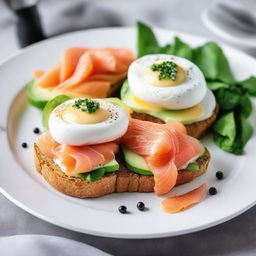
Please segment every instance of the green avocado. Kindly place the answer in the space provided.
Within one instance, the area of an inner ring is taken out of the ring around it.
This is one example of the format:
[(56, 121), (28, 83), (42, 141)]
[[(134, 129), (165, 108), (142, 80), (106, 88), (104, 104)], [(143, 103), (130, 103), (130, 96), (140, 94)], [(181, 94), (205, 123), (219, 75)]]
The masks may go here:
[(43, 107), (42, 116), (42, 123), (44, 128), (47, 129), (48, 129), (48, 121), (51, 113), (57, 106), (70, 99), (72, 99), (71, 98), (65, 95), (61, 95), (54, 97), (52, 100), (48, 101), (44, 108)]
[(130, 170), (137, 173), (144, 175), (153, 175), (148, 166), (144, 158), (136, 153), (123, 146), (122, 149), (126, 167)]
[(135, 101), (134, 96), (132, 92), (129, 87), (128, 81), (126, 80), (122, 86), (120, 94), (122, 102), (130, 108), (135, 111), (141, 113), (149, 114), (150, 115), (158, 118), (162, 120), (166, 123), (172, 121), (180, 122), (184, 124), (189, 124), (197, 121), (198, 119), (198, 110), (199, 112), (201, 107), (200, 105), (196, 105), (195, 107), (179, 110), (169, 110), (167, 109), (153, 110), (139, 104)]
[(38, 86), (35, 80), (34, 79), (28, 83), (26, 87), (26, 92), (28, 99), (29, 103), (35, 107), (40, 108), (38, 109), (43, 109), (49, 100), (53, 99), (57, 94), (50, 91), (46, 89), (44, 89)]
[(107, 173), (111, 173), (116, 171), (119, 170), (119, 165), (118, 163), (115, 159), (113, 160), (99, 168), (96, 169), (90, 172), (86, 173), (80, 173), (76, 175), (78, 177), (86, 180), (89, 182), (93, 182), (99, 179)]
[[(122, 149), (123, 154), (126, 167), (130, 170), (139, 174), (144, 175), (153, 175), (148, 166), (144, 158), (136, 153), (123, 146)], [(198, 163), (194, 162), (189, 164), (188, 165), (185, 169), (194, 171), (198, 171), (199, 169)], [(204, 155), (205, 149), (202, 145), (202, 150), (200, 156)]]

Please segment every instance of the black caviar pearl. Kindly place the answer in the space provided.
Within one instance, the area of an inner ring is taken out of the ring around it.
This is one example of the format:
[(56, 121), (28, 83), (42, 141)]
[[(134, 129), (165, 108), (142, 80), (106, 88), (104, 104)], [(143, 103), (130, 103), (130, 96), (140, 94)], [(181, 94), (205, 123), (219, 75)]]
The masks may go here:
[(214, 187), (210, 187), (209, 189), (209, 193), (210, 195), (214, 195), (217, 194), (217, 189)]
[(145, 207), (145, 204), (142, 202), (138, 202), (137, 205), (138, 210), (143, 211), (144, 211)]
[(24, 148), (27, 148), (28, 146), (29, 145), (25, 142), (24, 142), (20, 145)]
[(123, 205), (118, 208), (118, 209), (120, 213), (124, 214), (128, 211), (127, 210), (126, 206), (123, 206)]
[(40, 133), (40, 129), (36, 127), (36, 128), (33, 129), (33, 131), (35, 134), (39, 134)]
[(221, 171), (217, 171), (216, 174), (216, 178), (220, 180), (224, 178), (224, 173)]

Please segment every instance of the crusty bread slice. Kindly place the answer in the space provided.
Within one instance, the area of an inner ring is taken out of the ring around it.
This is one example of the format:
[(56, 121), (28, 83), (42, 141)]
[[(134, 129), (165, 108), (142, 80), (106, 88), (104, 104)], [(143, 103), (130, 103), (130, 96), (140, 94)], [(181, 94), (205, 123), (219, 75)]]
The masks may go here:
[[(187, 130), (188, 135), (197, 138), (201, 137), (212, 124), (213, 124), (217, 117), (219, 110), (219, 108), (217, 104), (216, 106), (212, 115), (212, 116), (205, 120), (192, 123), (192, 124), (185, 125)], [(132, 114), (131, 112), (131, 117), (137, 119), (163, 124), (165, 122), (160, 119), (156, 117), (152, 116), (148, 114), (133, 112)]]
[[(36, 169), (45, 179), (48, 183), (56, 189), (65, 194), (76, 197), (83, 198), (99, 197), (105, 195), (115, 192), (154, 192), (154, 180), (153, 176), (140, 175), (128, 170), (120, 160), (120, 170), (113, 173), (104, 175), (103, 177), (96, 181), (91, 183), (81, 178), (67, 176), (53, 160), (45, 156), (40, 150), (36, 144), (34, 146), (34, 156)], [(200, 170), (196, 171), (186, 170), (180, 170), (178, 174), (177, 185), (186, 183), (203, 174), (207, 170), (210, 159), (210, 154), (206, 148), (205, 154), (197, 160)]]

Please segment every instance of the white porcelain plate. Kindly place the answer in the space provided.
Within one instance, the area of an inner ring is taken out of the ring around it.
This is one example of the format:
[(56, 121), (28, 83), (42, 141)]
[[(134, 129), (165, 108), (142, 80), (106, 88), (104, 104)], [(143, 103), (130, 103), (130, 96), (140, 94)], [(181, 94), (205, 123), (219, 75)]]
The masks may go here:
[[(0, 125), (3, 129), (0, 133), (0, 191), (15, 204), (34, 215), (49, 222), (69, 229), (100, 236), (128, 238), (147, 238), (171, 236), (188, 233), (199, 230), (218, 224), (238, 215), (255, 204), (256, 194), (256, 153), (255, 149), (256, 141), (255, 133), (246, 148), (246, 154), (240, 157), (223, 152), (214, 145), (210, 136), (203, 139), (210, 151), (212, 156), (211, 164), (207, 173), (190, 183), (175, 188), (170, 194), (172, 195), (186, 192), (206, 182), (207, 186), (216, 186), (219, 192), (216, 196), (209, 196), (200, 204), (186, 211), (174, 215), (163, 213), (159, 206), (163, 197), (158, 197), (151, 193), (128, 193), (114, 194), (95, 199), (78, 199), (63, 195), (49, 186), (35, 170), (33, 163), (33, 142), (37, 136), (33, 132), (34, 127), (41, 127), (40, 112), (27, 104), (24, 86), (32, 77), (32, 71), (38, 69), (47, 69), (54, 65), (65, 48), (78, 46), (101, 47), (105, 46), (120, 47), (128, 47), (135, 51), (136, 41), (136, 31), (132, 28), (107, 28), (82, 31), (64, 35), (36, 44), (21, 51), (16, 55), (4, 62), (0, 67)], [(247, 55), (229, 47), (222, 46), (230, 62), (234, 73), (239, 80), (256, 73), (256, 61)], [(206, 41), (204, 39), (171, 31), (157, 29), (157, 35), (162, 43), (170, 42), (174, 35), (178, 35), (194, 47)], [(149, 207), (147, 211), (141, 212), (136, 209), (136, 203), (142, 200)], [(221, 181), (216, 181), (215, 174), (216, 170), (223, 170), (225, 174), (225, 179)], [(117, 209), (121, 205), (126, 205), (130, 214), (120, 214)], [(27, 142), (29, 147), (24, 150), (21, 146), (21, 142)], [(252, 121), (255, 127), (255, 118)]]

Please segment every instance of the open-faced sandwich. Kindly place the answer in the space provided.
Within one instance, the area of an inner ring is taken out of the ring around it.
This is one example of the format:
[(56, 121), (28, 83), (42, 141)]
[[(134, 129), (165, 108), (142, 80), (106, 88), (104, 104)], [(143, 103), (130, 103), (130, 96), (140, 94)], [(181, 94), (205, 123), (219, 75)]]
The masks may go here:
[(73, 98), (83, 97), (92, 98), (103, 98), (111, 96), (119, 89), (123, 81), (126, 77), (128, 68), (130, 64), (135, 58), (134, 54), (130, 50), (123, 48), (88, 48), (76, 47), (65, 50), (59, 62), (52, 68), (46, 71), (38, 70), (34, 72), (34, 79), (27, 85), (27, 94), (29, 102), (34, 106), (42, 109), (48, 101), (58, 95), (63, 94), (67, 95)]
[(84, 98), (68, 100), (54, 108), (52, 102), (57, 101), (57, 97), (46, 105), (48, 115), (43, 116), (47, 119), (49, 129), (39, 137), (34, 146), (35, 163), (38, 172), (42, 174), (48, 183), (58, 190), (68, 195), (82, 198), (97, 197), (116, 192), (154, 192), (159, 195), (168, 193), (175, 185), (189, 182), (206, 171), (210, 158), (208, 150), (196, 139), (187, 135), (185, 126), (177, 122), (169, 122), (165, 124), (160, 124), (129, 118), (129, 110), (122, 108), (117, 99), (114, 105), (109, 99), (90, 99)]
[(203, 74), (197, 66), (190, 61), (186, 59), (172, 55), (162, 54), (154, 54), (150, 55), (146, 55), (134, 61), (130, 66), (128, 72), (128, 78), (124, 83), (121, 92), (121, 101), (133, 110), (132, 117), (137, 119), (149, 121), (157, 123), (167, 123), (171, 121), (181, 122), (186, 125), (188, 134), (197, 138), (201, 136), (213, 123), (217, 117), (218, 109), (214, 95), (208, 88)]

